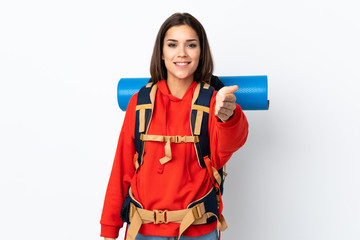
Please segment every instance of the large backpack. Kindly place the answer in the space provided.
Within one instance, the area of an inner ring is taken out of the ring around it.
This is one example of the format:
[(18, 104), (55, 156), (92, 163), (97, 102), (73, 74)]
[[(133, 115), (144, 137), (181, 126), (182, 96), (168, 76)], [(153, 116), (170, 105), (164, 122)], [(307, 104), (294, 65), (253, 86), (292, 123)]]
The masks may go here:
[[(198, 83), (195, 89), (192, 102), (190, 120), (191, 130), (192, 136), (171, 136), (149, 135), (148, 130), (150, 125), (156, 97), (157, 85), (150, 82), (139, 90), (136, 109), (135, 136), (134, 138), (136, 151), (134, 158), (134, 165), (137, 172), (143, 162), (143, 158), (144, 148), (146, 141), (151, 141), (166, 142), (165, 147), (165, 156), (160, 161), (161, 164), (165, 164), (172, 159), (171, 147), (171, 143), (179, 143), (190, 142), (194, 144), (196, 153), (200, 167), (207, 168), (209, 175), (214, 186), (210, 192), (200, 199), (190, 204), (187, 209), (173, 211), (151, 210), (143, 209), (142, 205), (133, 196), (130, 188), (122, 207), (121, 214), (122, 220), (129, 223), (131, 222), (127, 236), (127, 240), (134, 240), (142, 224), (148, 222), (154, 222), (155, 224), (171, 222), (172, 221), (181, 223), (179, 230), (179, 238), (190, 225), (206, 224), (217, 221), (219, 230), (224, 231), (227, 227), (226, 223), (222, 215), (222, 201), (221, 196), (223, 191), (224, 173), (222, 167), (218, 172), (213, 166), (210, 159), (210, 144), (208, 132), (208, 125), (210, 104), (215, 88), (206, 83)], [(214, 76), (213, 81), (218, 89), (224, 85)]]

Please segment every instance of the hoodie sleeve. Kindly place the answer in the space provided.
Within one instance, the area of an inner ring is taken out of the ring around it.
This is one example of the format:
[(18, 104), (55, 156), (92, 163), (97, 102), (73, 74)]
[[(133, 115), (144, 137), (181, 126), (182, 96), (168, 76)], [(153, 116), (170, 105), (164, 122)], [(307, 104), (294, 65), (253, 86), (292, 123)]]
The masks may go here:
[(134, 138), (135, 116), (135, 110), (137, 102), (137, 93), (130, 99), (123, 124), (120, 134), (114, 160), (113, 165), (108, 184), (105, 197), (100, 223), (101, 225), (101, 237), (117, 238), (121, 227), (123, 226), (123, 222), (120, 217), (121, 206), (125, 198), (132, 178), (135, 173), (135, 167), (134, 169), (133, 159), (135, 152)]
[(236, 108), (231, 118), (227, 121), (223, 122), (215, 115), (215, 111), (216, 97), (217, 92), (215, 92), (211, 100), (210, 106), (209, 121), (209, 129), (211, 152), (211, 159), (213, 163), (215, 168), (219, 169), (226, 164), (234, 152), (238, 150), (246, 141), (248, 134), (248, 124), (247, 119), (240, 106), (236, 103)]

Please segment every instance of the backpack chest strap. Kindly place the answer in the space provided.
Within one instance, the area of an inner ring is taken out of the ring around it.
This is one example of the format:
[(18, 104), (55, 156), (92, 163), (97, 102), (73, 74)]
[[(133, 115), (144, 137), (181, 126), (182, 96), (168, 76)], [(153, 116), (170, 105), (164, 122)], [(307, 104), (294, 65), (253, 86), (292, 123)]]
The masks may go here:
[(193, 143), (197, 143), (199, 140), (198, 136), (169, 136), (155, 135), (142, 134), (141, 133), (140, 138), (142, 141), (152, 141), (163, 142), (167, 142), (169, 141), (173, 143), (189, 143), (189, 142)]
[(166, 142), (165, 147), (165, 156), (159, 160), (162, 165), (163, 165), (171, 160), (172, 160), (172, 156), (171, 147), (170, 143), (195, 143), (199, 142), (199, 137), (197, 136), (170, 136), (154, 135), (142, 134), (141, 133), (140, 138), (143, 142), (147, 141)]

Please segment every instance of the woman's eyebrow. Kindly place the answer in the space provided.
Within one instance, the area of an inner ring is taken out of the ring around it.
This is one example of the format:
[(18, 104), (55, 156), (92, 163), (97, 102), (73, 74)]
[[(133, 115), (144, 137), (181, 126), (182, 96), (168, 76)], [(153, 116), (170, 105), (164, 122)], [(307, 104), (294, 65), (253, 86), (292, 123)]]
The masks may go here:
[[(196, 39), (190, 39), (186, 40), (186, 42), (197, 41), (199, 40)], [(178, 42), (178, 40), (174, 39), (167, 39), (167, 41)]]

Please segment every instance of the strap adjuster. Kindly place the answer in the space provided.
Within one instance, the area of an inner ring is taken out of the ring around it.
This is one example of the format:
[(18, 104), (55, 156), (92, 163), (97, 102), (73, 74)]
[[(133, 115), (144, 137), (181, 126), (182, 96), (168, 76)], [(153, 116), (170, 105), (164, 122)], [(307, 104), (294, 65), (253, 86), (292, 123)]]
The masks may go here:
[(201, 212), (199, 206), (200, 208), (200, 204), (195, 205), (192, 209), (193, 215), (194, 216), (196, 220), (201, 218), (202, 216)]
[(163, 223), (167, 224), (168, 223), (167, 218), (167, 210), (161, 211), (163, 210), (155, 210), (153, 211), (154, 213), (154, 224), (159, 224)]
[(137, 210), (136, 206), (132, 203), (130, 203), (129, 218), (131, 222), (131, 218), (132, 219), (134, 215)]
[(175, 139), (176, 143), (182, 143), (186, 142), (186, 136), (175, 136)]

